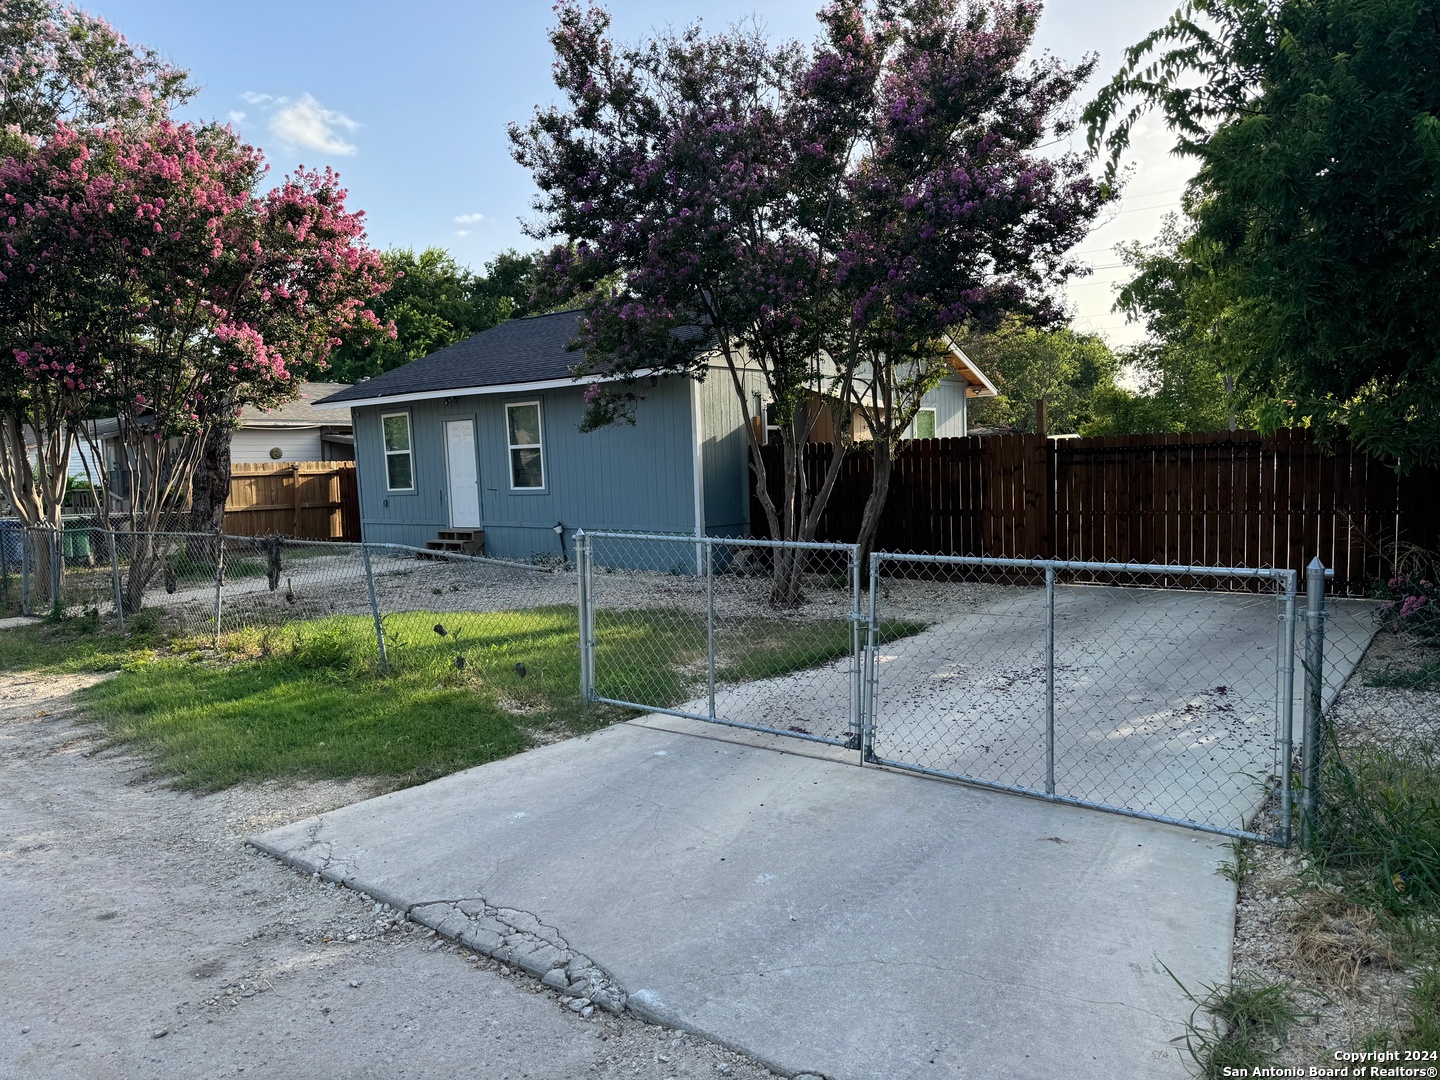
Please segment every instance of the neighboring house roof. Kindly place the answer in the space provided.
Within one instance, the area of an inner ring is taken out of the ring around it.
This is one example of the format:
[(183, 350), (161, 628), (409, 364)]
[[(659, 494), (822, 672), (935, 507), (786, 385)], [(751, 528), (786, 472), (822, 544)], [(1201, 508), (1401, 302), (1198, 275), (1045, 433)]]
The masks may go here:
[(989, 397), (998, 396), (998, 388), (963, 351), (958, 345), (950, 340), (949, 345), (951, 355), (949, 359), (958, 376), (967, 383), (966, 397)]
[(508, 320), (431, 354), (336, 393), (317, 404), (323, 410), (361, 404), (369, 405), (439, 397), (446, 391), (482, 392), (501, 389), (538, 389), (548, 386), (575, 385), (573, 366), (581, 356), (568, 347), (577, 336), (580, 310), (567, 311)]
[(246, 428), (304, 428), (322, 426), (332, 426), (344, 422), (331, 410), (316, 410), (313, 405), (321, 400), (351, 389), (351, 384), (318, 382), (302, 383), (299, 396), (293, 400), (271, 409), (249, 406), (243, 408), (240, 415), (240, 426)]
[[(351, 389), (350, 384), (336, 383), (308, 382), (302, 384), (298, 398), (268, 410), (257, 406), (245, 406), (240, 413), (240, 427), (254, 429), (304, 429), (320, 427), (348, 427), (348, 418), (337, 416), (333, 409), (317, 410), (314, 404), (321, 399)], [(118, 418), (110, 417), (88, 422), (93, 438), (102, 440), (116, 436), (120, 430)]]

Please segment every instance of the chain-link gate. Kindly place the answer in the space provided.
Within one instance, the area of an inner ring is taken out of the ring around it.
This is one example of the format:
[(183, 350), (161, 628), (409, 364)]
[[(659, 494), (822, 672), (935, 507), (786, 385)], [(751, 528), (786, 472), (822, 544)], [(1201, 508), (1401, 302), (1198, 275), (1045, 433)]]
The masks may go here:
[[(1072, 805), (1100, 809), (1232, 836), (1289, 842), (1297, 572), (877, 554), (872, 557), (866, 661), (865, 761)], [(940, 618), (918, 634), (887, 632), (888, 616), (923, 609)], [(1250, 831), (1261, 805), (1272, 792), (1279, 803), (1275, 836)]]
[(596, 531), (576, 534), (577, 559), (580, 571), (582, 680), (585, 699), (794, 738), (858, 749), (860, 721), (861, 578), (854, 545), (847, 545)]

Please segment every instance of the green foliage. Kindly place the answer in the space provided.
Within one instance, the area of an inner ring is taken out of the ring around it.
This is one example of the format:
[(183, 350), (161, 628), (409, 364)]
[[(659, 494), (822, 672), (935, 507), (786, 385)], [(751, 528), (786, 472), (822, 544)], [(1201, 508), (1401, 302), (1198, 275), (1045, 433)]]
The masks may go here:
[(1252, 429), (1260, 422), (1251, 400), (1235, 390), (1225, 373), (1233, 369), (1222, 356), (1223, 337), (1215, 328), (1225, 317), (1224, 303), (1216, 299), (1207, 271), (1187, 259), (1183, 251), (1190, 234), (1177, 216), (1170, 214), (1154, 244), (1133, 244), (1119, 253), (1136, 274), (1119, 293), (1117, 308), (1147, 327), (1148, 339), (1120, 354), (1124, 366), (1139, 384), (1135, 391), (1123, 387), (1101, 388), (1094, 405), (1094, 419), (1081, 432), (1087, 436), (1225, 430), (1233, 420), (1237, 428)]
[(384, 266), (394, 285), (370, 304), (381, 322), (394, 321), (397, 336), (375, 335), (367, 341), (342, 344), (332, 352), (327, 377), (339, 382), (354, 382), (401, 366), (507, 319), (529, 314), (533, 257), (507, 250), (486, 264), (484, 275), (459, 266), (450, 254), (433, 246), (417, 254), (411, 249), (393, 248), (383, 254)]
[(1440, 306), (1434, 302), (1434, 284), (1440, 271), (1440, 23), (1433, 0), (1192, 0), (1171, 21), (1128, 51), (1124, 67), (1085, 112), (1092, 144), (1103, 141), (1110, 152), (1112, 179), (1135, 123), (1153, 107), (1177, 135), (1177, 150), (1201, 163), (1186, 203), (1194, 228), (1180, 237), (1174, 276), (1188, 313), (1210, 338), (1209, 356), (1235, 378), (1240, 397), (1260, 402), (1263, 426), (1311, 423), (1323, 434), (1347, 432), (1373, 455), (1407, 468), (1440, 461)]
[(1323, 763), (1317, 841), (1310, 856), (1319, 870), (1344, 882), (1369, 904), (1397, 912), (1440, 907), (1440, 747), (1425, 742), (1341, 749), (1331, 742)]
[(1035, 398), (1046, 400), (1047, 428), (1050, 434), (1075, 434), (1094, 421), (1096, 402), (1115, 389), (1114, 383), (1121, 363), (1101, 338), (1068, 330), (1045, 331), (1011, 321), (994, 334), (963, 332), (956, 336), (957, 345), (995, 382), (1001, 396), (973, 401), (970, 418), (973, 425), (1003, 427), (1022, 432), (1035, 431)]
[(1185, 1034), (1175, 1041), (1181, 1041), (1203, 1080), (1218, 1080), (1223, 1077), (1253, 1074), (1251, 1070), (1271, 1064), (1274, 1060), (1274, 1048), (1282, 1043), (1287, 1032), (1302, 1016), (1281, 986), (1251, 978), (1241, 979), (1228, 986), (1210, 986), (1202, 996), (1195, 995), (1166, 968), (1187, 998), (1196, 1005), (1187, 1023)]

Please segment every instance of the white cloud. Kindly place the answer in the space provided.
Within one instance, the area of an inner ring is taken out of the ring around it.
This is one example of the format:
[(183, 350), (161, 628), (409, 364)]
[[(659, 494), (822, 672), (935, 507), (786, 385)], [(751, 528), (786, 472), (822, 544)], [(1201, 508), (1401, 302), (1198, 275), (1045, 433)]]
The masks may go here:
[(228, 114), (229, 121), (233, 124), (241, 124), (245, 119), (247, 114), (243, 111), (237, 110), (231, 110)]
[(455, 236), (464, 238), (470, 234), (470, 230), (466, 229), (455, 230)]
[(282, 104), (277, 101), (278, 108), (271, 120), (271, 131), (283, 141), (294, 147), (347, 156), (356, 153), (357, 147), (340, 136), (340, 132), (354, 132), (361, 125), (343, 113), (326, 109), (308, 92), (297, 101)]
[[(269, 131), (289, 148), (311, 150), (326, 154), (348, 156), (356, 154), (358, 147), (344, 136), (354, 132), (362, 125), (344, 113), (325, 108), (312, 94), (306, 93), (295, 99), (250, 91), (241, 94), (242, 101), (269, 112)], [(243, 112), (231, 112), (232, 122), (238, 123), (246, 116)]]
[(481, 213), (475, 213), (465, 214), (457, 216), (453, 219), (455, 223), (464, 225), (477, 224), (484, 220), (485, 216)]

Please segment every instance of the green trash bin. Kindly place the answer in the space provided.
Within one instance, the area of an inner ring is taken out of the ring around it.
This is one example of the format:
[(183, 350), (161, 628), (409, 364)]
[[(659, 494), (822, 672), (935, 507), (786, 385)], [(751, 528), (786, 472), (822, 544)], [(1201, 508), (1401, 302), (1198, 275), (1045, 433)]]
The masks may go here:
[(81, 560), (88, 563), (93, 561), (91, 542), (91, 535), (92, 529), (88, 527), (76, 527), (66, 526), (62, 538), (62, 549), (63, 555), (66, 559)]

